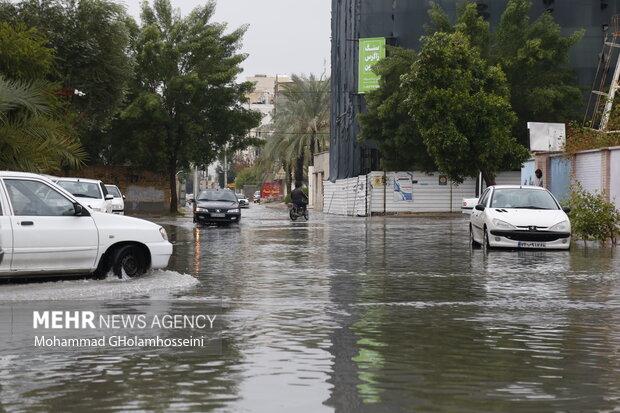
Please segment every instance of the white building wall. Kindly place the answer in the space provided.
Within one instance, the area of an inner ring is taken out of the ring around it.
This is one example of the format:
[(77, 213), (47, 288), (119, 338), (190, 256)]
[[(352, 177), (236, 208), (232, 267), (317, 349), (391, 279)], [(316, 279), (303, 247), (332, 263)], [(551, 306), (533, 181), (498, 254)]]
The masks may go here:
[(384, 194), (385, 196), (385, 213), (419, 212), (460, 212), (463, 198), (475, 196), (475, 180), (469, 179), (459, 185), (439, 185), (439, 173), (428, 174), (421, 172), (410, 172), (413, 184), (413, 201), (395, 201), (393, 182), (396, 172), (387, 173), (387, 184), (385, 190), (382, 184), (383, 172), (371, 172), (369, 176), (369, 198), (370, 210), (374, 213), (384, 213)]
[[(436, 172), (432, 173), (416, 172), (387, 172), (386, 177), (386, 186), (383, 185), (383, 172), (376, 171), (364, 176), (339, 180), (334, 183), (324, 180), (324, 188), (323, 211), (332, 214), (363, 216), (373, 213), (384, 213), (460, 212), (463, 198), (475, 197), (475, 191), (476, 183), (475, 179), (467, 179), (461, 184), (453, 184), (449, 182), (445, 185), (440, 185), (439, 178), (443, 174)], [(398, 174), (409, 174), (412, 181), (413, 201), (408, 201), (395, 200), (393, 184), (394, 177)], [(497, 175), (496, 180), (497, 184), (520, 184), (520, 171), (502, 172)]]
[(620, 147), (610, 148), (610, 160), (609, 164), (610, 168), (610, 175), (609, 173), (610, 180), (609, 184), (610, 200), (615, 203), (616, 209), (620, 210)]
[(338, 180), (334, 183), (328, 181), (324, 181), (324, 202), (323, 211), (327, 213), (342, 215), (363, 216), (367, 214), (366, 197), (366, 176), (363, 175), (356, 178), (351, 178)]
[(603, 188), (602, 163), (602, 152), (597, 150), (598, 151), (592, 151), (577, 153), (575, 156), (575, 170), (574, 172), (575, 180), (580, 183), (584, 190), (590, 192), (601, 191)]
[(498, 173), (496, 177), (496, 185), (522, 185), (521, 178), (521, 170), (517, 171), (506, 171)]

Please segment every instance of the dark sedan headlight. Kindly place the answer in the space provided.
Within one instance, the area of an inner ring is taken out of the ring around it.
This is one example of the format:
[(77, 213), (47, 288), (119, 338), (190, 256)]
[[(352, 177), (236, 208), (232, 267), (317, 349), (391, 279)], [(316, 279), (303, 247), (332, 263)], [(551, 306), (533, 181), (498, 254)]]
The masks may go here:
[(239, 208), (235, 208), (234, 209), (230, 209), (229, 208), (228, 213), (238, 213), (240, 212)]
[(198, 207), (194, 210), (197, 212), (208, 212), (208, 209), (206, 208)]

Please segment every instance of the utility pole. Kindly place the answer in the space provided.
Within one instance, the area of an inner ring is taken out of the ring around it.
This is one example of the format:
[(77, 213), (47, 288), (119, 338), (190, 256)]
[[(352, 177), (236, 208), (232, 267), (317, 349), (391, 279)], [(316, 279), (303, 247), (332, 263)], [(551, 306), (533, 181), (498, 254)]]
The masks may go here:
[[(613, 15), (611, 23), (611, 33), (606, 33), (610, 28), (604, 24), (605, 37), (602, 52), (600, 55), (596, 74), (593, 82), (592, 91), (588, 103), (584, 119), (584, 126), (603, 131), (607, 130), (607, 126), (613, 106), (614, 100), (619, 88), (620, 70), (620, 15)], [(608, 82), (608, 77), (613, 63), (615, 63), (615, 68), (610, 82)]]
[[(618, 82), (620, 77), (620, 58), (616, 61), (616, 65), (607, 97), (606, 104), (605, 104), (601, 121), (599, 128), (601, 130), (606, 130), (609, 119), (612, 109), (614, 101), (615, 96), (619, 86)], [(611, 47), (617, 47), (616, 45)]]
[(198, 167), (195, 163), (194, 168), (193, 187), (193, 193), (194, 199), (197, 199), (199, 190), (199, 182), (198, 171)]
[(224, 173), (224, 188), (228, 187), (227, 186), (228, 174), (227, 152), (227, 144), (225, 144), (224, 147), (224, 163), (223, 167)]

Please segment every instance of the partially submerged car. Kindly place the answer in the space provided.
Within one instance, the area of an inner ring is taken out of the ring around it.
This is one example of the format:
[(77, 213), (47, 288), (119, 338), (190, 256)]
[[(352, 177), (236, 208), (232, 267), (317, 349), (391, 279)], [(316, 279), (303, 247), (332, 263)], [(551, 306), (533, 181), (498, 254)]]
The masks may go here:
[(106, 184), (105, 186), (109, 194), (113, 196), (113, 198), (111, 201), (112, 213), (122, 215), (124, 215), (124, 202), (126, 198), (121, 192), (119, 188), (115, 185)]
[(104, 276), (111, 271), (118, 276), (134, 277), (144, 274), (147, 270), (165, 268), (172, 253), (172, 245), (168, 242), (165, 228), (145, 220), (98, 212), (90, 209), (70, 193), (43, 176), (35, 174), (2, 171), (0, 175), (0, 243), (3, 253), (0, 263), (0, 276), (6, 277), (81, 274), (93, 273), (98, 276)]
[(113, 196), (109, 194), (103, 182), (99, 180), (80, 178), (63, 178), (65, 177), (56, 179), (54, 182), (65, 190), (72, 194), (81, 204), (95, 211), (110, 213), (112, 212), (112, 204)]
[(501, 247), (509, 248), (570, 249), (571, 227), (568, 215), (570, 208), (562, 208), (554, 196), (545, 188), (533, 186), (498, 186), (490, 186), (483, 192), (478, 203), (472, 211), (470, 219), (470, 243), (475, 247), (483, 245), (487, 248)]
[(208, 189), (200, 192), (198, 196), (195, 200), (194, 215), (193, 222), (205, 224), (227, 225), (233, 223), (239, 223), (241, 216), (238, 200), (234, 192), (228, 189)]

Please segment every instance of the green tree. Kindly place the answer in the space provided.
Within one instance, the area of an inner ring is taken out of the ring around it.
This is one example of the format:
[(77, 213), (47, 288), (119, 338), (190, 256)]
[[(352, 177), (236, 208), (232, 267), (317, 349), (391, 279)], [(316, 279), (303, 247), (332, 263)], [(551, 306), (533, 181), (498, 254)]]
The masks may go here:
[(132, 76), (131, 53), (129, 48), (132, 30), (135, 31), (135, 22), (127, 15), (123, 6), (111, 0), (25, 0), (16, 3), (4, 2), (0, 5), (0, 15), (3, 20), (35, 28), (47, 38), (48, 46), (55, 52), (55, 69), (47, 74), (47, 79), (61, 85), (61, 91), (70, 105), (71, 110), (77, 114), (75, 126), (92, 162), (99, 162), (102, 138), (114, 114), (118, 111), (127, 88), (127, 83)]
[(428, 171), (436, 169), (434, 161), (429, 155), (418, 129), (416, 118), (410, 115), (408, 109), (403, 103), (407, 96), (407, 91), (401, 87), (401, 76), (409, 72), (415, 61), (417, 56), (414, 51), (396, 47), (388, 47), (387, 57), (376, 65), (375, 72), (380, 75), (380, 88), (366, 95), (367, 112), (359, 115), (361, 127), (361, 139), (376, 141), (381, 151), (383, 167), (389, 170), (409, 170), (418, 169)]
[(29, 81), (38, 79), (42, 79), (50, 73), (54, 62), (54, 54), (53, 50), (47, 47), (47, 39), (34, 28), (29, 28), (22, 24), (13, 25), (6, 22), (0, 22), (0, 72), (9, 79)]
[(453, 33), (438, 32), (424, 39), (420, 53), (410, 73), (403, 76), (403, 85), (407, 90), (408, 97), (405, 103), (418, 122), (420, 133), (428, 150), (440, 169), (456, 182), (462, 182), (466, 176), (475, 176), (480, 170), (488, 186), (494, 184), (496, 172), (506, 167), (517, 167), (528, 155), (526, 149), (511, 136), (511, 128), (516, 118), (510, 107), (508, 86), (505, 76), (499, 67), (490, 65), (482, 57), (478, 48), (471, 45), (469, 37), (458, 31)]
[(312, 75), (304, 76), (292, 75), (292, 82), (284, 86), (282, 93), (277, 102), (273, 119), (273, 135), (268, 141), (265, 147), (267, 156), (280, 161), (285, 165), (294, 165), (295, 181), (304, 181), (304, 169), (306, 164), (313, 165), (314, 153), (327, 149), (327, 139), (329, 135), (330, 100), (330, 84), (329, 79)]
[(236, 174), (235, 181), (235, 185), (238, 190), (242, 189), (244, 185), (256, 185), (260, 186), (262, 184), (265, 173), (264, 169), (261, 164), (256, 164), (251, 166), (243, 168)]
[(177, 211), (176, 173), (190, 164), (210, 164), (225, 148), (230, 154), (258, 142), (247, 137), (247, 132), (258, 125), (261, 115), (245, 108), (246, 96), (254, 87), (250, 82), (237, 83), (235, 79), (241, 70), (239, 65), (247, 56), (237, 53), (246, 27), (226, 33), (226, 25), (211, 22), (215, 9), (214, 0), (194, 9), (185, 19), (173, 10), (168, 0), (155, 0), (152, 7), (144, 2), (142, 12), (142, 23), (136, 41), (136, 76), (130, 102), (120, 115), (114, 128), (119, 133), (110, 140), (110, 148), (118, 148), (130, 140), (136, 148), (126, 148), (117, 156), (136, 165), (147, 165), (168, 175), (172, 192), (170, 212)]
[[(511, 133), (523, 146), (528, 144), (527, 121), (552, 122), (569, 122), (577, 116), (581, 103), (581, 94), (573, 72), (567, 66), (569, 49), (581, 38), (581, 31), (565, 37), (550, 13), (545, 13), (531, 23), (528, 15), (532, 4), (527, 0), (509, 0), (497, 31), (493, 33), (473, 2), (466, 2), (459, 10), (455, 24), (451, 22), (447, 14), (436, 3), (432, 3), (428, 13), (430, 22), (426, 25), (427, 37), (423, 44), (428, 45), (436, 42), (428, 40), (438, 35), (457, 35), (467, 39), (467, 48), (475, 50), (480, 60), (478, 68), (485, 68), (485, 72), (466, 72), (474, 78), (470, 84), (508, 100), (508, 109), (496, 102), (496, 110), (515, 112), (515, 121), (510, 121)], [(421, 134), (423, 114), (412, 110), (412, 103), (425, 100), (424, 96), (434, 89), (409, 90), (403, 79), (416, 79), (420, 72), (420, 61), (425, 60), (432, 70), (438, 68), (450, 72), (448, 79), (458, 85), (467, 78), (459, 78), (459, 65), (466, 61), (454, 58), (456, 65), (452, 70), (440, 61), (434, 62), (429, 55), (418, 55), (391, 47), (388, 56), (376, 69), (383, 79), (379, 90), (367, 95), (368, 113), (360, 116), (363, 139), (376, 139), (382, 151), (382, 157), (387, 167), (397, 169), (422, 168), (415, 155), (425, 156), (415, 133)], [(428, 136), (423, 139), (431, 157), (440, 168), (449, 167), (454, 171), (452, 175), (461, 179), (465, 176), (479, 174), (471, 165), (488, 164), (487, 182), (493, 182), (495, 171), (518, 166), (518, 160), (524, 156), (524, 148), (511, 143), (492, 156), (488, 150), (482, 147), (471, 152), (461, 152), (466, 142), (455, 138), (451, 131), (438, 129), (436, 133), (445, 137), (431, 140)], [(477, 117), (486, 118), (480, 131), (458, 123), (454, 125), (458, 130), (467, 131), (466, 139), (477, 139), (476, 135), (489, 136), (489, 112), (481, 110)], [(489, 72), (497, 72), (507, 90), (489, 89)], [(466, 105), (452, 98), (453, 107), (446, 106), (442, 108), (452, 117)], [(440, 105), (435, 105), (436, 125), (441, 125)], [(445, 162), (459, 156), (463, 157), (459, 163)], [(445, 90), (454, 89), (438, 77)], [(451, 102), (446, 96), (441, 96), (442, 105)], [(503, 130), (497, 138), (498, 142), (504, 141)], [(410, 96), (408, 105), (403, 98), (404, 95)], [(424, 107), (414, 106), (424, 112)], [(497, 114), (499, 120), (505, 115)]]
[(57, 171), (63, 166), (74, 168), (80, 166), (85, 158), (85, 153), (75, 136), (71, 121), (71, 114), (67, 112), (64, 104), (58, 96), (58, 86), (42, 79), (53, 70), (54, 51), (46, 46), (47, 40), (36, 29), (28, 28), (22, 24), (13, 25), (2, 21), (0, 25), (0, 168), (7, 169), (41, 172), (50, 172)]
[(51, 172), (58, 171), (62, 165), (72, 168), (79, 167), (85, 158), (85, 154), (79, 142), (65, 122), (59, 117), (63, 114), (57, 111), (59, 105), (48, 82), (36, 81), (32, 83), (25, 83), (6, 79), (0, 75), (0, 168), (5, 169), (38, 172)]
[(544, 13), (532, 22), (529, 17), (531, 6), (530, 0), (510, 0), (503, 14), (495, 35), (493, 45), (492, 61), (500, 66), (506, 75), (510, 86), (511, 104), (519, 120), (515, 125), (514, 133), (524, 145), (528, 144), (527, 122), (567, 122), (577, 119), (582, 106), (582, 94), (577, 82), (574, 71), (568, 67), (569, 50), (582, 38), (584, 31), (579, 31), (567, 36), (563, 35), (560, 27), (550, 13)]
[(482, 56), (492, 64), (499, 66), (505, 74), (510, 88), (510, 102), (518, 120), (514, 125), (513, 132), (522, 144), (528, 146), (528, 137), (527, 122), (569, 122), (578, 118), (582, 105), (582, 95), (574, 72), (568, 65), (569, 51), (582, 38), (584, 31), (579, 31), (567, 36), (563, 35), (559, 24), (555, 22), (552, 14), (546, 12), (533, 21), (529, 17), (531, 10), (531, 0), (509, 0), (494, 34), (490, 32), (488, 23), (477, 13), (476, 4), (467, 3), (460, 10), (455, 24), (450, 26), (449, 19), (443, 10), (434, 3), (428, 12), (431, 22), (428, 26), (429, 33), (441, 32), (450, 33), (458, 31), (466, 35), (470, 40), (471, 44), (479, 49)]

